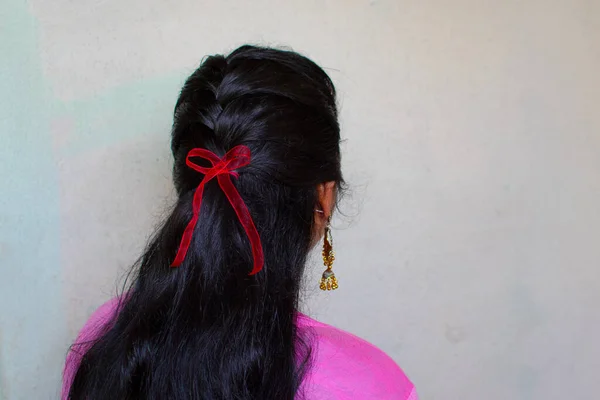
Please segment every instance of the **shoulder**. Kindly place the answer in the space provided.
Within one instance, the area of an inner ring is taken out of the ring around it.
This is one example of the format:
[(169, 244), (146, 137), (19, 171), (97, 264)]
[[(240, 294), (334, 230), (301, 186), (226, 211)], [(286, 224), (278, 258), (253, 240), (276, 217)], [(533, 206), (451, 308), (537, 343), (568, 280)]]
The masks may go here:
[(312, 394), (306, 398), (325, 399), (371, 399), (418, 400), (412, 383), (397, 364), (384, 352), (366, 341), (354, 335), (329, 325), (321, 323), (303, 315), (298, 316), (298, 328), (310, 338), (313, 349), (312, 364), (308, 374), (306, 391)]
[(63, 372), (63, 378), (62, 399), (66, 398), (73, 379), (83, 356), (93, 343), (97, 339), (103, 334), (116, 314), (120, 303), (118, 298), (113, 298), (102, 305), (92, 314), (80, 331), (77, 338), (69, 350), (67, 355)]
[(74, 345), (76, 345), (95, 340), (99, 336), (103, 334), (106, 327), (113, 319), (116, 315), (120, 304), (120, 298), (115, 297), (102, 304), (90, 317), (82, 328)]

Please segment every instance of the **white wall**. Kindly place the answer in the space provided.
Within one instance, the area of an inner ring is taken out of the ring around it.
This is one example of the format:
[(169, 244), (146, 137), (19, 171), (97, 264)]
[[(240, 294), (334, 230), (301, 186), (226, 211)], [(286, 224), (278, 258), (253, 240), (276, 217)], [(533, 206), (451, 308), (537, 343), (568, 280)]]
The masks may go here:
[(133, 262), (172, 195), (168, 141), (172, 110), (180, 85), (204, 55), (228, 51), (245, 42), (288, 46), (309, 56), (326, 68), (339, 88), (344, 143), (343, 166), (353, 193), (342, 207), (349, 215), (334, 222), (340, 291), (324, 295), (315, 288), (321, 268), (316, 257), (307, 284), (306, 308), (319, 318), (363, 336), (388, 352), (415, 382), (423, 400), (590, 399), (596, 395), (600, 373), (600, 271), (600, 116), (600, 2), (592, 0), (467, 1), (404, 1), (378, 0), (268, 1), (52, 0), (4, 0), (0, 8), (0, 139), (2, 195), (0, 199), (0, 399), (56, 399), (61, 366), (68, 345), (93, 309), (114, 293), (116, 278)]

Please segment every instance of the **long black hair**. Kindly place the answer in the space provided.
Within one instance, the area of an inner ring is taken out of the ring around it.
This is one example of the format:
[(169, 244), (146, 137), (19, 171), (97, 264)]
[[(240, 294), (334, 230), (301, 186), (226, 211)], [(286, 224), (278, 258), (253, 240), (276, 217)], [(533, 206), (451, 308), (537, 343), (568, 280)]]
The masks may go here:
[[(318, 204), (317, 185), (326, 182), (341, 184), (339, 133), (334, 86), (325, 72), (311, 60), (294, 52), (243, 45), (227, 56), (209, 56), (185, 82), (175, 107), (171, 146), (174, 157), (173, 177), (178, 199), (171, 213), (155, 235), (133, 270), (132, 283), (122, 298), (118, 314), (83, 356), (69, 392), (69, 398), (78, 400), (135, 399), (292, 399), (298, 395), (303, 375), (310, 366), (310, 345), (296, 329), (295, 320), (300, 286), (306, 260), (314, 235), (314, 211)], [(252, 151), (252, 163), (239, 169), (234, 183), (250, 212), (261, 238), (265, 259), (263, 271), (251, 277), (252, 257), (249, 241), (234, 211), (214, 179), (206, 185), (199, 220), (184, 262), (179, 268), (170, 268), (184, 229), (191, 217), (192, 196), (203, 175), (186, 167), (185, 158), (190, 149), (198, 147), (207, 149), (221, 156), (240, 143)]]

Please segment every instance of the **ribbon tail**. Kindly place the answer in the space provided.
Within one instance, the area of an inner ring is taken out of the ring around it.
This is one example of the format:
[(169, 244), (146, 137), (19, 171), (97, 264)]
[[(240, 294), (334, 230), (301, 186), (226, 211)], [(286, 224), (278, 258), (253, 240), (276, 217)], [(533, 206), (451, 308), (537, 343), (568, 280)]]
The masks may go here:
[(236, 188), (233, 184), (229, 175), (219, 175), (217, 178), (222, 190), (225, 194), (233, 208), (249, 239), (251, 246), (253, 258), (253, 268), (249, 275), (252, 276), (262, 270), (264, 263), (264, 255), (260, 237), (247, 207)]
[(178, 267), (182, 263), (185, 258), (190, 245), (197, 222), (199, 217), (199, 213), (201, 205), (204, 185), (204, 180), (197, 188), (194, 194), (193, 203), (192, 210), (193, 208), (193, 216), (187, 225), (184, 231), (176, 256), (174, 260), (170, 266), (173, 268)]
[(183, 234), (178, 250), (177, 254), (174, 260), (170, 266), (174, 268), (180, 266), (183, 261), (184, 260), (190, 245), (193, 234), (197, 221), (197, 216), (194, 216), (190, 221), (186, 227)]

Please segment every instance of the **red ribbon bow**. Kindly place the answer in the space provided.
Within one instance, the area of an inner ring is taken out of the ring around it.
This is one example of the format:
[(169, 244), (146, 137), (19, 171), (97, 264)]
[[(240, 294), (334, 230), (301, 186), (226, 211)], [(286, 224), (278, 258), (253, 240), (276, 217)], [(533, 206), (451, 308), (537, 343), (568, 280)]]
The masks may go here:
[[(218, 183), (232, 206), (250, 241), (254, 261), (252, 270), (248, 275), (254, 275), (262, 269), (264, 262), (263, 251), (259, 235), (246, 205), (231, 180), (230, 174), (237, 178), (238, 174), (235, 170), (249, 164), (251, 159), (251, 153), (249, 147), (239, 144), (227, 152), (223, 158), (206, 149), (200, 148), (195, 148), (189, 151), (186, 158), (186, 165), (191, 168), (205, 175), (195, 191), (193, 199), (193, 217), (185, 228), (179, 248), (171, 267), (178, 267), (183, 261), (189, 248), (195, 227), (197, 223), (205, 184), (217, 176)], [(194, 163), (190, 160), (193, 156), (205, 159), (211, 163), (212, 167), (203, 167)]]

